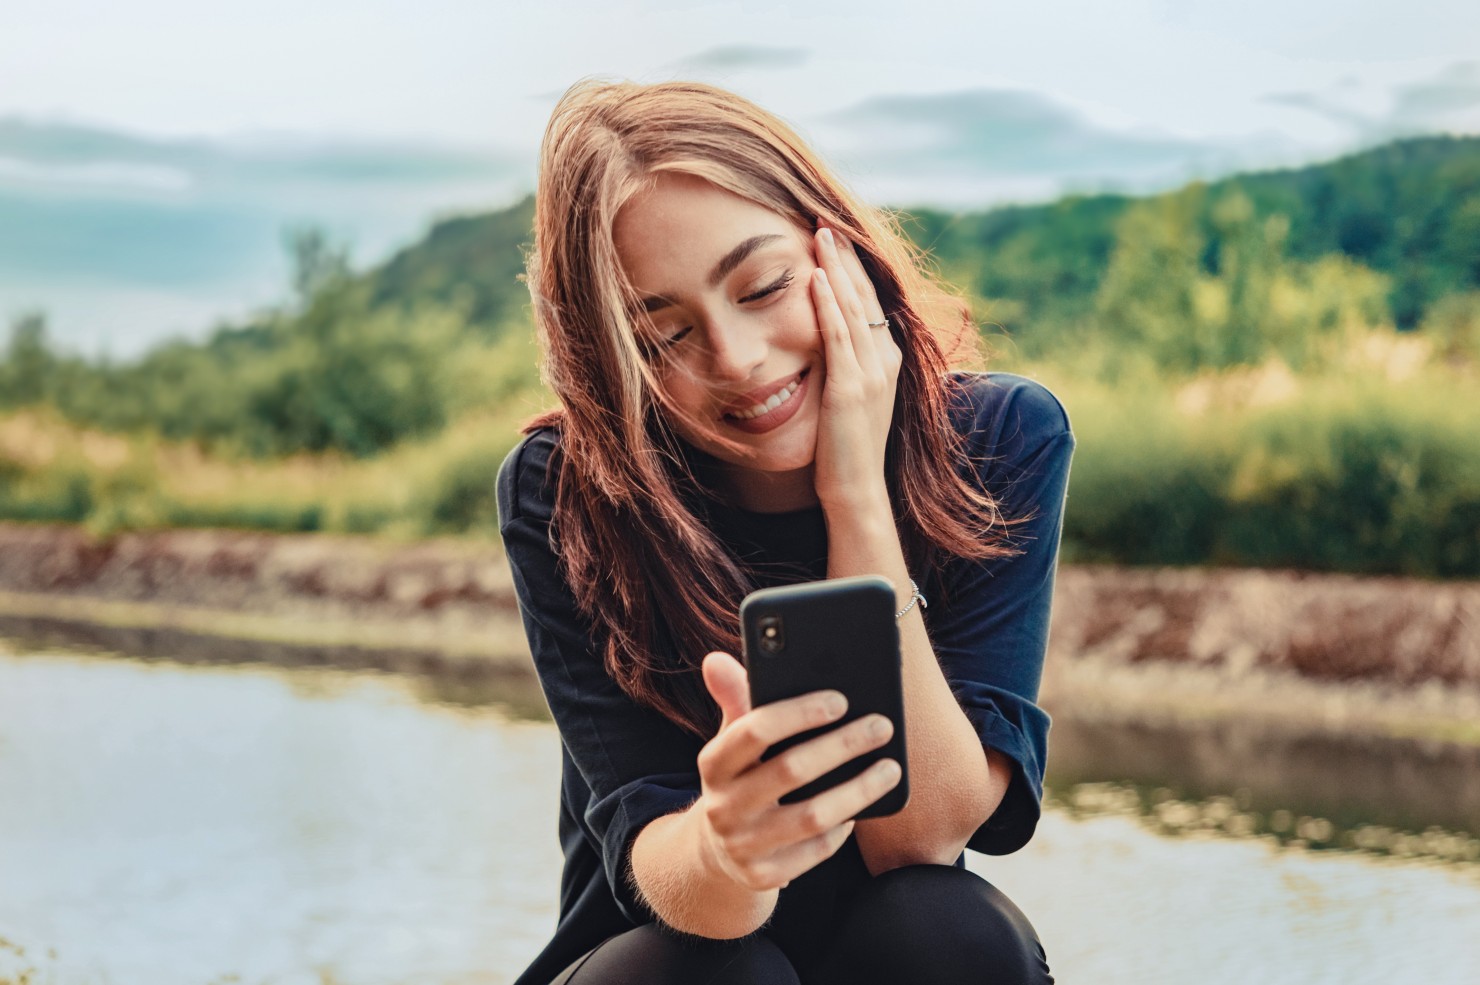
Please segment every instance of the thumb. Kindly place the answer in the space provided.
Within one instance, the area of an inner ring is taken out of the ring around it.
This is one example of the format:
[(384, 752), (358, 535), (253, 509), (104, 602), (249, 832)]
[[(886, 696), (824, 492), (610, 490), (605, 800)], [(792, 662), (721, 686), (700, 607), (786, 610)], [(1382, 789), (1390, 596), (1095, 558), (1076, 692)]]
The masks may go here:
[(706, 655), (702, 665), (702, 673), (706, 687), (722, 711), (723, 718), (719, 729), (724, 729), (736, 719), (751, 710), (748, 682), (748, 674), (744, 666), (731, 655), (721, 651), (715, 651)]

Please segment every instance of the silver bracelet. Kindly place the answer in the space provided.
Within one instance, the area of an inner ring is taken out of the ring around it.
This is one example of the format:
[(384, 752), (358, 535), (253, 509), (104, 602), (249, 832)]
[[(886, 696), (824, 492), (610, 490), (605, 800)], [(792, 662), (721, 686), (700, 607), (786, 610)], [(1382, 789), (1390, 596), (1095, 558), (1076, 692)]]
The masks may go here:
[(918, 602), (922, 608), (928, 608), (928, 602), (920, 592), (915, 582), (911, 579), (912, 596), (909, 602), (905, 607), (895, 614), (896, 621), (910, 611), (915, 605)]

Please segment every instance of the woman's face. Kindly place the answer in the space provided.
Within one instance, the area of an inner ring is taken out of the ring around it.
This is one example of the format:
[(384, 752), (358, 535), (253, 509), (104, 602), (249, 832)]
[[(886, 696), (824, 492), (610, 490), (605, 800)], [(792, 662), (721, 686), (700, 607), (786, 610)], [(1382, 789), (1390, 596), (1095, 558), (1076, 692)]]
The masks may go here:
[[(735, 467), (730, 474), (739, 505), (764, 511), (797, 508), (815, 501), (811, 486), (824, 372), (820, 335), (809, 283), (816, 265), (811, 236), (778, 214), (694, 177), (670, 174), (658, 176), (656, 185), (624, 206), (615, 223), (615, 245), (622, 267), (644, 303), (636, 317), (641, 345), (664, 350), (669, 360), (653, 359), (672, 398), (698, 423), (674, 420), (673, 427), (688, 443)], [(744, 448), (738, 454), (714, 441), (721, 434)]]

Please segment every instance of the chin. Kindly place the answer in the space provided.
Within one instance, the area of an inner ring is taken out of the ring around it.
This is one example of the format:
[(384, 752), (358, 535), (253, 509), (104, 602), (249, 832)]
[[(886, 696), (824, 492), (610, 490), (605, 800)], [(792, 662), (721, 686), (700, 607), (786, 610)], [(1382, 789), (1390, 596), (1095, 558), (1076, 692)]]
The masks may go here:
[(778, 476), (800, 472), (809, 468), (814, 464), (815, 455), (809, 453), (790, 455), (764, 455), (742, 461), (730, 462), (733, 466), (768, 475)]
[(700, 448), (715, 459), (732, 467), (761, 473), (774, 474), (795, 472), (810, 467), (815, 462), (815, 443), (809, 443), (804, 447), (777, 449), (754, 449), (751, 454), (738, 456), (726, 449), (706, 442)]
[(816, 453), (817, 431), (814, 423), (804, 419), (800, 420), (794, 419), (776, 433), (750, 438), (749, 466), (767, 471), (784, 471), (803, 467), (813, 464)]

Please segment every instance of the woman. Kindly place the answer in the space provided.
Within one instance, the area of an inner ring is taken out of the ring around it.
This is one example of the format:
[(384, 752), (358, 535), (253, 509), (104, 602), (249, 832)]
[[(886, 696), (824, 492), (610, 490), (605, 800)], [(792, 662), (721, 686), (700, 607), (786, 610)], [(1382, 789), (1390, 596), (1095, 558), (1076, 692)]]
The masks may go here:
[[(557, 932), (517, 985), (691, 982), (1050, 982), (1034, 930), (1004, 895), (964, 867), (963, 848), (1002, 855), (1026, 844), (1038, 819), (1048, 719), (1036, 705), (1072, 436), (1061, 407), (1044, 388), (1017, 377), (948, 371), (952, 356), (971, 355), (978, 336), (961, 306), (933, 285), (902, 236), (881, 214), (858, 203), (780, 120), (729, 92), (689, 82), (646, 86), (587, 82), (571, 88), (556, 108), (543, 142), (529, 278), (548, 382), (562, 406), (534, 420), (498, 475), (501, 526), (536, 667), (563, 741), (560, 838), (566, 855)], [(898, 815), (855, 822), (848, 819), (899, 781), (899, 766), (888, 762), (802, 804), (778, 805), (780, 796), (887, 740), (894, 723), (863, 718), (760, 762), (769, 744), (841, 716), (837, 693), (820, 692), (752, 709), (739, 652), (738, 603), (755, 587), (860, 574), (880, 574), (897, 585), (911, 801)]]

